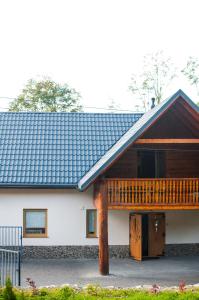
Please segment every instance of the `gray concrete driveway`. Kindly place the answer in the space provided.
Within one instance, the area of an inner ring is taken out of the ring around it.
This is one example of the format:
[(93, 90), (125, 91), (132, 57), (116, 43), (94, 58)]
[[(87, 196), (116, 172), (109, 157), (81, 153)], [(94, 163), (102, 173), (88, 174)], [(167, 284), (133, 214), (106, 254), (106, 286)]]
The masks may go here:
[(52, 285), (60, 285), (66, 283), (73, 284), (77, 284), (81, 286), (91, 283), (95, 283), (104, 286), (131, 287), (139, 285), (158, 284), (163, 287), (177, 285), (182, 279), (188, 284), (194, 284), (199, 283), (199, 257), (165, 257), (165, 258), (145, 260), (141, 262), (137, 262), (131, 259), (112, 259), (110, 262), (110, 276), (100, 276), (98, 273), (98, 261), (94, 260), (62, 259), (24, 260), (22, 268), (22, 283), (24, 287), (26, 285), (25, 280), (28, 276), (36, 282), (37, 286)]

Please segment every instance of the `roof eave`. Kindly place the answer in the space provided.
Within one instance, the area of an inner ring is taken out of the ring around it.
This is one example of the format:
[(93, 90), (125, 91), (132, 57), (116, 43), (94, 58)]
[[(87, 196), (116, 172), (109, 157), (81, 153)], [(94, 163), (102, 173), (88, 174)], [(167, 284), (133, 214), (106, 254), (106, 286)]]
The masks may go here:
[(0, 189), (3, 188), (14, 188), (37, 189), (76, 189), (78, 188), (77, 184), (31, 184), (13, 183), (15, 184), (9, 183), (3, 183), (1, 184), (0, 185)]

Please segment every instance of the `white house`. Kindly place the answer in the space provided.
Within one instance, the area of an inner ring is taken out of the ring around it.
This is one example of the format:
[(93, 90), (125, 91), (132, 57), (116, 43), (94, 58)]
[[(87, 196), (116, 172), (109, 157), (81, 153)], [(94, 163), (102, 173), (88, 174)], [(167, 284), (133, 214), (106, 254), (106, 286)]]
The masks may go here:
[(104, 274), (108, 272), (108, 251), (110, 256), (123, 257), (131, 256), (139, 260), (146, 256), (177, 255), (199, 255), (199, 109), (180, 89), (178, 92), (145, 114), (79, 113), (17, 113), (5, 112), (0, 114), (0, 226), (23, 226), (24, 256), (29, 257), (97, 257), (99, 244), (100, 271)]

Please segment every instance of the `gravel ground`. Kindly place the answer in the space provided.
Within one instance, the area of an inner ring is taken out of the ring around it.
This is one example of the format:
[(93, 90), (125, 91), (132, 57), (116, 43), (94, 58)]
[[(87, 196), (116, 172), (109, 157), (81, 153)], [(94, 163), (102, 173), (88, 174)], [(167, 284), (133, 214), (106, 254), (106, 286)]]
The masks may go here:
[(99, 284), (103, 286), (130, 287), (141, 285), (150, 285), (155, 283), (163, 287), (178, 285), (178, 284), (182, 279), (188, 284), (194, 284), (199, 283), (199, 257), (164, 257), (166, 258), (152, 259), (138, 262), (131, 259), (114, 259), (110, 260), (110, 276), (100, 276), (98, 273), (98, 260), (87, 259), (40, 259), (24, 260), (22, 266), (22, 285), (26, 286), (25, 280), (28, 276), (35, 281), (37, 286), (71, 284), (75, 284), (82, 286), (91, 283)]

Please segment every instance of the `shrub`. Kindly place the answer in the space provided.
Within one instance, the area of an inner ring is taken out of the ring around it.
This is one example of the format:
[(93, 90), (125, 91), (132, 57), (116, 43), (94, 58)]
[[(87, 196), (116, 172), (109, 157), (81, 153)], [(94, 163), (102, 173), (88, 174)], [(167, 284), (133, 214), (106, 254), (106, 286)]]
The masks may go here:
[(6, 280), (5, 289), (4, 287), (3, 294), (3, 299), (6, 300), (16, 300), (16, 296), (13, 290), (12, 282), (11, 281), (9, 277)]

